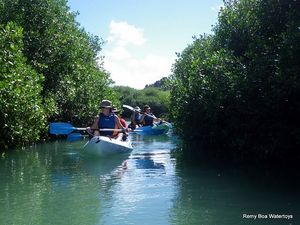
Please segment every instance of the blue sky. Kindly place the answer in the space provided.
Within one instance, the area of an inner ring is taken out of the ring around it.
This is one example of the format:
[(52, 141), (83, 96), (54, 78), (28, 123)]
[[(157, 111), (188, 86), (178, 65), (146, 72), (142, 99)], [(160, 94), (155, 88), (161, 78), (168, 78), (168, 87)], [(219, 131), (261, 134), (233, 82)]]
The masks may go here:
[(150, 84), (171, 73), (171, 67), (176, 57), (175, 52), (180, 52), (192, 42), (192, 36), (207, 33), (211, 33), (211, 25), (216, 24), (219, 9), (223, 4), (223, 0), (114, 0), (69, 0), (68, 3), (72, 11), (78, 11), (77, 20), (85, 30), (104, 39), (106, 43), (103, 47), (101, 54), (105, 56), (104, 67), (110, 74), (116, 85), (122, 85), (142, 89), (146, 84)]

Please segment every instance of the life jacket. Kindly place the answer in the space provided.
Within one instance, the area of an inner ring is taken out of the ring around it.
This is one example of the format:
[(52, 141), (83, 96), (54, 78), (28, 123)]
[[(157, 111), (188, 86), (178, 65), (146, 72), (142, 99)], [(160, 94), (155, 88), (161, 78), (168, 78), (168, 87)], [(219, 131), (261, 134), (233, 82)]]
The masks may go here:
[(140, 113), (135, 113), (135, 120), (136, 124), (140, 124), (141, 122), (140, 123), (141, 117)]
[[(154, 118), (147, 115), (146, 114), (143, 120), (143, 126), (153, 126), (153, 124)], [(149, 115), (154, 116), (151, 112)]]
[[(116, 129), (117, 127), (115, 121), (115, 114), (113, 113), (111, 113), (107, 116), (106, 116), (102, 113), (99, 114), (99, 118), (98, 125), (99, 129), (106, 129), (104, 128), (112, 129)], [(116, 131), (100, 131), (100, 135), (103, 136), (114, 136), (118, 134), (118, 132)]]

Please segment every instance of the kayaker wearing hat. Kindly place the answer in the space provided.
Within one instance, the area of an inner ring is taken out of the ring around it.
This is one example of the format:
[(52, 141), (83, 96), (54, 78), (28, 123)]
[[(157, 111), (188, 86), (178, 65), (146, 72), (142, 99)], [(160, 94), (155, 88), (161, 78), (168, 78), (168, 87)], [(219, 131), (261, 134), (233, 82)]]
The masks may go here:
[(99, 129), (106, 129), (104, 128), (113, 129), (121, 129), (125, 131), (126, 128), (121, 124), (120, 120), (117, 115), (115, 115), (112, 111), (112, 102), (108, 100), (102, 100), (100, 104), (100, 110), (101, 110), (99, 114), (95, 119), (93, 125), (89, 128), (86, 129), (91, 133), (94, 131), (93, 134), (95, 136), (108, 136), (114, 138), (118, 138), (122, 139), (123, 134), (121, 132), (115, 131), (99, 131)]
[(162, 120), (158, 118), (154, 116), (154, 115), (151, 111), (151, 109), (149, 105), (145, 105), (143, 109), (143, 114), (140, 121), (143, 126), (153, 126), (153, 123), (155, 122), (159, 122)]
[(130, 120), (131, 122), (129, 126), (133, 131), (137, 126), (139, 127), (141, 123), (140, 124), (141, 117), (141, 113), (140, 115), (141, 110), (137, 105), (134, 109), (133, 113), (131, 115)]

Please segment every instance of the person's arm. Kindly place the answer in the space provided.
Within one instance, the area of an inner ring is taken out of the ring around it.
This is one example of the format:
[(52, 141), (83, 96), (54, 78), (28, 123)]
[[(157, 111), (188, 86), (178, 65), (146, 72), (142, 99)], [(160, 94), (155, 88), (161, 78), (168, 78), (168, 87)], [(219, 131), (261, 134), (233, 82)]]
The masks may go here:
[(135, 114), (132, 114), (130, 118), (132, 124), (135, 125), (136, 125), (135, 116)]
[(94, 122), (90, 128), (91, 130), (95, 130), (99, 129), (98, 122), (99, 124), (99, 116), (97, 116), (94, 121)]
[(146, 115), (144, 113), (141, 117), (140, 122), (140, 124), (143, 124), (144, 123), (144, 119)]
[(98, 122), (99, 120), (99, 116), (97, 116), (94, 121), (91, 127), (87, 127), (86, 129), (88, 134), (89, 133), (91, 135), (95, 135), (99, 136), (100, 135), (99, 130)]
[(162, 120), (159, 118), (154, 118), (154, 120), (152, 121), (156, 122), (160, 122)]
[(121, 129), (125, 130), (126, 129), (121, 123), (119, 118), (117, 118), (119, 117), (115, 115), (115, 121), (117, 125), (118, 128)]
[(158, 118), (153, 114), (151, 115), (153, 118), (153, 122), (160, 122), (161, 120), (162, 119)]
[(155, 115), (151, 113), (152, 114), (148, 114), (148, 116), (153, 118), (153, 122), (160, 122), (161, 120), (161, 119), (156, 117)]

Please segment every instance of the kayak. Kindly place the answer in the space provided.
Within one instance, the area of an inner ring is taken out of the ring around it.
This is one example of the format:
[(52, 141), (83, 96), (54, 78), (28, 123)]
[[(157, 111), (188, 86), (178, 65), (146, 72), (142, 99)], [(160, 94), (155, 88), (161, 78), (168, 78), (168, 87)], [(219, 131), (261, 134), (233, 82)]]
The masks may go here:
[(133, 132), (134, 132), (141, 135), (160, 135), (165, 134), (169, 131), (170, 127), (168, 123), (162, 123), (160, 124), (155, 124), (152, 126), (144, 126), (136, 128)]
[(109, 155), (127, 153), (131, 151), (133, 149), (130, 140), (122, 141), (117, 139), (111, 138), (104, 136), (96, 136), (92, 138), (84, 145), (84, 151), (85, 151), (90, 154), (101, 156), (105, 156)]

